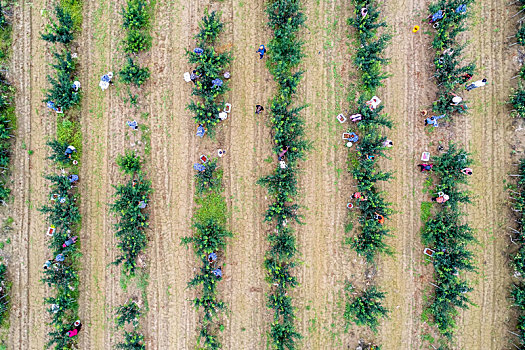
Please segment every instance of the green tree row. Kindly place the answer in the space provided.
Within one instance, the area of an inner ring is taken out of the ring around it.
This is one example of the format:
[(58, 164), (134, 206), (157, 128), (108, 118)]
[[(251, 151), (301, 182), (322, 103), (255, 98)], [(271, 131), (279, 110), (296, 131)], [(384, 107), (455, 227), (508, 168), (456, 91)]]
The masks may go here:
[(510, 293), (513, 301), (513, 306), (517, 307), (517, 322), (516, 327), (520, 348), (525, 348), (525, 283), (522, 281), (525, 276), (525, 229), (524, 225), (525, 197), (525, 159), (521, 159), (519, 166), (519, 170), (516, 184), (510, 185), (508, 189), (509, 194), (513, 201), (512, 208), (515, 215), (515, 220), (517, 224), (512, 238), (513, 242), (518, 245), (517, 251), (514, 248), (511, 254), (512, 264), (515, 272), (514, 276), (518, 278), (519, 282), (512, 285)]
[(462, 205), (470, 203), (469, 193), (461, 189), (462, 185), (467, 185), (467, 175), (462, 170), (469, 167), (472, 162), (467, 152), (453, 144), (449, 144), (449, 150), (433, 159), (434, 166), (433, 170), (437, 177), (438, 183), (434, 190), (436, 196), (441, 192), (449, 196), (448, 202), (436, 204), (437, 213), (425, 223), (422, 235), (423, 243), (434, 251), (431, 260), (434, 267), (434, 273), (435, 285), (432, 296), (426, 308), (433, 318), (433, 323), (446, 340), (451, 340), (456, 325), (455, 318), (458, 312), (456, 308), (467, 309), (470, 303), (467, 295), (472, 289), (468, 284), (463, 273), (476, 270), (472, 263), (473, 255), (468, 246), (475, 242), (472, 229), (465, 221), (464, 214), (461, 210)]
[[(196, 123), (205, 127), (210, 135), (214, 135), (216, 125), (220, 122), (219, 113), (224, 109), (225, 105), (222, 95), (228, 90), (228, 85), (227, 81), (223, 76), (226, 65), (230, 63), (232, 58), (230, 52), (217, 52), (214, 46), (216, 45), (219, 35), (223, 32), (223, 24), (220, 19), (220, 14), (214, 11), (208, 15), (207, 9), (199, 25), (200, 31), (195, 37), (197, 41), (197, 47), (191, 51), (187, 50), (186, 53), (189, 63), (195, 67), (196, 75), (195, 84), (192, 90), (192, 95), (198, 97), (197, 101), (192, 100), (187, 107), (194, 115), (194, 119)], [(218, 79), (222, 80), (222, 84), (214, 84)]]
[(122, 43), (122, 49), (127, 55), (125, 64), (119, 73), (120, 77), (124, 83), (139, 86), (143, 84), (150, 76), (149, 68), (145, 67), (141, 67), (137, 61), (137, 56), (140, 52), (147, 51), (151, 48), (152, 39), (149, 33), (150, 7), (146, 0), (127, 0), (126, 6), (121, 9), (121, 14), (123, 21), (122, 26), (126, 33), (125, 38)]
[(114, 196), (115, 200), (110, 207), (111, 211), (116, 215), (118, 219), (115, 225), (115, 234), (119, 240), (118, 246), (121, 252), (114, 263), (117, 264), (123, 264), (123, 273), (129, 275), (134, 276), (138, 267), (137, 262), (137, 258), (143, 251), (147, 244), (147, 238), (145, 230), (149, 227), (148, 219), (150, 215), (146, 212), (145, 208), (148, 203), (151, 191), (151, 182), (146, 179), (141, 169), (141, 161), (139, 156), (134, 152), (129, 151), (124, 155), (120, 155), (117, 159), (120, 171), (129, 176), (127, 182), (123, 184), (114, 185), (115, 192)]
[(284, 153), (284, 167), (278, 163), (273, 173), (260, 179), (259, 184), (266, 186), (272, 201), (266, 213), (265, 220), (274, 226), (267, 238), (270, 244), (264, 263), (267, 273), (266, 279), (271, 287), (268, 297), (267, 307), (273, 310), (274, 315), (269, 334), (269, 341), (272, 349), (287, 350), (296, 349), (296, 342), (303, 336), (296, 330), (294, 309), (289, 291), (299, 285), (292, 271), (296, 264), (295, 257), (297, 251), (296, 240), (292, 226), (293, 222), (300, 223), (298, 212), (299, 206), (296, 202), (297, 190), (298, 161), (303, 159), (310, 145), (304, 138), (304, 121), (300, 113), (306, 106), (293, 103), (303, 72), (297, 69), (303, 58), (303, 42), (299, 37), (306, 18), (302, 10), (301, 0), (277, 0), (268, 2), (266, 10), (269, 20), (268, 24), (273, 34), (268, 46), (268, 58), (267, 65), (277, 85), (277, 91), (270, 103), (270, 122), (272, 127), (273, 145), (273, 152), (277, 155)]
[[(377, 3), (373, 1), (354, 1), (354, 16), (348, 19), (348, 25), (354, 28), (357, 50), (354, 56), (354, 63), (358, 70), (360, 79), (358, 87), (360, 93), (357, 100), (350, 101), (357, 113), (361, 114), (362, 118), (356, 125), (349, 128), (348, 132), (355, 132), (361, 137), (358, 146), (349, 150), (349, 158), (354, 159), (350, 171), (357, 184), (357, 190), (365, 200), (357, 200), (354, 207), (359, 211), (358, 218), (360, 229), (356, 236), (346, 238), (345, 243), (349, 244), (359, 254), (365, 257), (368, 263), (374, 264), (377, 254), (390, 252), (384, 240), (391, 232), (385, 225), (384, 220), (388, 219), (392, 211), (382, 192), (377, 185), (377, 181), (388, 181), (392, 175), (378, 169), (377, 162), (380, 157), (386, 157), (387, 139), (383, 132), (392, 127), (392, 122), (388, 114), (382, 113), (384, 106), (380, 105), (373, 109), (365, 103), (376, 94), (377, 89), (383, 85), (382, 81), (388, 77), (382, 67), (390, 62), (383, 54), (392, 36), (386, 33), (378, 33), (379, 29), (387, 30), (387, 23), (379, 19), (381, 14)], [(348, 326), (350, 322), (369, 327), (375, 332), (381, 318), (385, 317), (389, 311), (381, 304), (386, 294), (373, 285), (359, 295), (355, 298), (349, 291), (354, 289), (347, 284), (346, 303), (344, 318)]]
[[(456, 37), (467, 29), (465, 24), (471, 12), (470, 6), (475, 0), (439, 0), (430, 4), (428, 9), (431, 16), (441, 11), (442, 17), (431, 24), (436, 28), (434, 38), (432, 42), (432, 47), (437, 51), (434, 59), (435, 71), (433, 78), (435, 78), (438, 89), (437, 99), (433, 104), (433, 111), (439, 115), (445, 114), (449, 119), (455, 114), (463, 114), (468, 111), (464, 102), (457, 105), (451, 104), (452, 97), (458, 87), (463, 86), (474, 73), (476, 64), (472, 63), (463, 64), (462, 54), (467, 44), (459, 44)], [(466, 6), (462, 9), (460, 6)]]
[(217, 333), (223, 329), (223, 324), (215, 322), (219, 314), (226, 310), (226, 304), (218, 298), (217, 287), (223, 276), (217, 276), (217, 269), (222, 269), (220, 261), (224, 253), (228, 238), (232, 237), (232, 233), (226, 228), (227, 213), (225, 200), (222, 194), (222, 170), (218, 169), (216, 159), (205, 164), (205, 169), (195, 174), (197, 202), (199, 206), (193, 219), (194, 235), (182, 239), (182, 243), (186, 245), (192, 245), (194, 252), (200, 263), (200, 269), (196, 276), (187, 285), (191, 287), (202, 287), (201, 292), (193, 301), (193, 306), (199, 311), (203, 310), (198, 339), (199, 349), (219, 349), (222, 347)]
[[(51, 318), (49, 338), (46, 346), (61, 350), (75, 348), (77, 338), (68, 336), (67, 332), (74, 328), (74, 322), (78, 319), (79, 275), (80, 240), (69, 240), (78, 235), (81, 218), (78, 205), (80, 198), (71, 179), (62, 171), (59, 175), (54, 173), (43, 176), (51, 183), (48, 202), (39, 209), (46, 217), (49, 224), (55, 231), (50, 240), (49, 246), (52, 256), (45, 264), (42, 281), (54, 290), (54, 295), (43, 300), (48, 306), (47, 310)], [(57, 168), (61, 168), (72, 174), (77, 175), (78, 167), (71, 164), (73, 159), (78, 159), (78, 153), (73, 154), (70, 159), (65, 152), (69, 145), (74, 145), (77, 150), (81, 150), (81, 143), (79, 126), (67, 112), (80, 102), (80, 95), (73, 85), (76, 73), (76, 60), (71, 53), (70, 46), (81, 26), (81, 0), (60, 0), (54, 6), (54, 19), (50, 17), (50, 22), (45, 28), (40, 38), (52, 44), (54, 62), (49, 65), (55, 73), (46, 77), (51, 87), (45, 93), (44, 103), (62, 113), (57, 118), (57, 140), (53, 139), (47, 143), (51, 150), (49, 158)]]
[[(513, 106), (512, 115), (521, 118), (525, 118), (525, 89), (523, 85), (523, 81), (525, 80), (525, 66), (522, 65), (519, 73), (516, 77), (520, 78), (517, 89), (514, 89), (510, 97), (510, 102)], [(515, 37), (519, 46), (525, 46), (525, 27), (520, 20), (518, 30)], [(525, 9), (525, 0), (520, 0), (516, 2), (519, 6), (519, 10), (522, 11)]]
[(12, 27), (11, 18), (6, 14), (12, 12), (13, 1), (9, 1), (4, 5), (0, 5), (0, 37), (3, 41), (0, 45), (0, 64), (3, 68), (0, 73), (0, 203), (4, 204), (10, 198), (11, 190), (9, 187), (10, 167), (10, 160), (12, 152), (12, 140), (14, 137), (14, 130), (16, 126), (16, 121), (14, 99), (15, 89), (8, 80), (6, 73), (9, 66), (11, 53), (12, 31)]
[[(71, 338), (65, 333), (73, 328), (73, 324), (78, 318), (78, 300), (79, 294), (78, 290), (79, 278), (78, 274), (80, 253), (79, 248), (80, 242), (64, 247), (64, 243), (79, 232), (81, 218), (78, 203), (79, 197), (67, 174), (53, 174), (44, 175), (51, 184), (48, 202), (40, 210), (46, 217), (49, 224), (55, 231), (50, 241), (49, 246), (52, 256), (49, 260), (49, 265), (44, 269), (42, 281), (55, 291), (55, 295), (44, 299), (48, 307), (47, 311), (51, 317), (51, 323), (52, 329), (49, 334), (49, 339), (46, 347), (53, 347), (58, 350), (75, 348), (75, 338)], [(50, 157), (56, 166), (62, 167), (62, 163), (56, 161), (57, 155), (53, 149)], [(63, 261), (54, 261), (60, 253), (65, 257)]]

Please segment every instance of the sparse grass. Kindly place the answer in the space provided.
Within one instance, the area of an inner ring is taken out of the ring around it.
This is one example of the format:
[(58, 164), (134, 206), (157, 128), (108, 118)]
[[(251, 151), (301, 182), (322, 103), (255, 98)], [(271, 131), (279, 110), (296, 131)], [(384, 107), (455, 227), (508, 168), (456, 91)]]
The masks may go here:
[(220, 191), (212, 191), (203, 196), (196, 198), (196, 204), (200, 207), (196, 210), (194, 218), (196, 222), (206, 222), (210, 219), (214, 219), (221, 224), (225, 224), (227, 219), (227, 206), (225, 200)]
[(421, 212), (420, 216), (423, 223), (427, 222), (430, 217), (432, 216), (432, 211), (431, 213), (432, 207), (432, 202), (422, 202), (421, 205)]
[(76, 33), (80, 32), (81, 30), (83, 19), (82, 8), (83, 10), (83, 2), (80, 0), (60, 0), (60, 5), (69, 11), (72, 17), (73, 21), (73, 28)]

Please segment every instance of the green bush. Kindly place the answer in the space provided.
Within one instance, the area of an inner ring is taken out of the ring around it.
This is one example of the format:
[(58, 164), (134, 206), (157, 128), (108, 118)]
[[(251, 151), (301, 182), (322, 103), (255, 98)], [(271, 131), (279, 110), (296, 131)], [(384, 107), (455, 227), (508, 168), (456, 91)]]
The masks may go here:
[(132, 29), (128, 31), (128, 32), (126, 37), (124, 41), (124, 52), (131, 54), (135, 54), (140, 52), (150, 50), (152, 42), (151, 41), (151, 37), (147, 31)]
[(223, 30), (223, 24), (220, 19), (220, 14), (214, 11), (210, 15), (207, 9), (205, 9), (205, 14), (204, 16), (199, 24), (200, 31), (196, 38), (200, 43), (212, 43), (216, 41), (218, 36)]
[(136, 302), (132, 300), (125, 304), (118, 307), (116, 313), (116, 324), (118, 328), (123, 328), (127, 324), (131, 323), (134, 328), (138, 327), (138, 321), (141, 315), (140, 309)]
[(197, 124), (201, 124), (208, 130), (208, 135), (213, 136), (216, 125), (219, 123), (219, 113), (224, 107), (224, 101), (217, 101), (228, 89), (227, 81), (223, 81), (222, 87), (214, 86), (213, 81), (216, 79), (224, 80), (223, 73), (225, 67), (231, 60), (231, 56), (228, 52), (222, 53), (216, 52), (214, 45), (218, 37), (223, 32), (223, 25), (220, 19), (220, 15), (215, 12), (208, 14), (206, 9), (205, 15), (202, 19), (199, 25), (201, 29), (199, 33), (196, 37), (197, 41), (197, 47), (201, 48), (203, 52), (198, 54), (193, 51), (186, 51), (190, 65), (194, 65), (199, 77), (195, 82), (192, 92), (192, 94), (201, 100), (191, 101), (187, 108), (195, 115), (193, 117)]
[(348, 284), (345, 289), (347, 294), (347, 300), (344, 313), (344, 319), (348, 322), (353, 322), (357, 325), (362, 326), (367, 326), (375, 332), (377, 332), (377, 328), (379, 324), (379, 319), (386, 317), (388, 310), (382, 306), (382, 300), (384, 299), (385, 293), (378, 290), (376, 286), (372, 286), (362, 292), (360, 296), (356, 297), (351, 297), (350, 292), (354, 289)]
[(116, 161), (117, 165), (121, 168), (119, 169), (126, 174), (131, 175), (141, 171), (142, 166), (140, 156), (135, 153), (135, 151), (131, 151), (127, 150), (124, 155), (118, 155)]
[(71, 108), (75, 105), (80, 102), (80, 94), (72, 89), (72, 87), (74, 80), (73, 76), (76, 66), (75, 58), (73, 59), (70, 52), (66, 51), (61, 54), (55, 52), (54, 55), (56, 61), (52, 66), (56, 71), (56, 76), (54, 77), (48, 75), (47, 79), (51, 86), (51, 87), (47, 92), (44, 102), (54, 102), (57, 107), (61, 107), (65, 111)]
[(59, 43), (68, 44), (74, 39), (73, 32), (73, 27), (74, 23), (71, 15), (67, 9), (59, 5), (54, 7), (56, 18), (56, 22), (51, 20), (51, 23), (46, 25), (45, 33), (41, 34), (41, 38), (46, 41), (53, 43)]
[(126, 331), (124, 334), (124, 341), (119, 343), (117, 343), (116, 347), (117, 349), (126, 350), (144, 350), (147, 348), (146, 347), (143, 342), (144, 341), (144, 337), (142, 334), (135, 331), (130, 332)]
[(128, 0), (126, 8), (122, 8), (121, 14), (123, 18), (123, 24), (124, 28), (129, 29), (142, 29), (149, 25), (148, 3), (144, 0)]
[(147, 203), (151, 192), (151, 182), (145, 179), (140, 171), (124, 185), (120, 184), (114, 187), (116, 191), (114, 195), (115, 199), (114, 203), (110, 205), (111, 210), (118, 218), (118, 222), (114, 225), (116, 232), (115, 234), (119, 241), (117, 245), (120, 248), (121, 252), (114, 263), (117, 264), (123, 263), (123, 273), (133, 276), (137, 269), (137, 258), (145, 248), (147, 244), (147, 237), (145, 231), (149, 226), (149, 216), (144, 210), (139, 207), (139, 202), (143, 201)]
[(123, 81), (128, 84), (133, 84), (139, 86), (143, 84), (150, 76), (149, 67), (142, 68), (137, 64), (135, 62), (131, 57), (127, 57), (127, 63), (119, 73), (120, 76)]

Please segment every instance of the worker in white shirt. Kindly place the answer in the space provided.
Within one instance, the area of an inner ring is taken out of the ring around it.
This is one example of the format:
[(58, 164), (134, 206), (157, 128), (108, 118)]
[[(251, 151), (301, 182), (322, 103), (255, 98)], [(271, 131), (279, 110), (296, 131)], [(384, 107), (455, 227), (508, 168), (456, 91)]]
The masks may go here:
[(484, 79), (476, 81), (471, 84), (467, 86), (466, 85), (466, 90), (469, 91), (476, 88), (485, 86), (487, 83), (487, 79)]

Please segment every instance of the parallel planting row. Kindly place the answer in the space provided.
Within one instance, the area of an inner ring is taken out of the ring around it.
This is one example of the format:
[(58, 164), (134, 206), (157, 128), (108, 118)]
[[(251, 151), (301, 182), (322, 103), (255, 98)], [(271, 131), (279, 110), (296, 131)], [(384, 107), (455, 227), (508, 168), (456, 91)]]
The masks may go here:
[[(193, 168), (198, 172), (195, 176), (196, 187), (195, 194), (195, 201), (197, 205), (193, 218), (193, 226), (194, 232), (192, 236), (183, 238), (182, 242), (187, 245), (192, 244), (194, 252), (200, 264), (199, 272), (187, 285), (191, 287), (203, 286), (201, 292), (193, 301), (194, 308), (203, 312), (199, 324), (198, 349), (218, 349), (222, 347), (218, 333), (224, 329), (223, 323), (218, 322), (220, 313), (226, 311), (226, 304), (219, 299), (217, 287), (222, 278), (222, 271), (227, 239), (234, 235), (225, 227), (228, 216), (226, 201), (223, 194), (222, 179), (222, 170), (220, 170), (216, 159), (211, 160), (205, 156), (200, 159), (202, 163), (196, 163)], [(224, 69), (231, 59), (230, 52), (218, 53), (214, 47), (224, 26), (220, 19), (220, 14), (216, 12), (208, 13), (207, 9), (199, 25), (200, 30), (196, 37), (198, 46), (192, 51), (186, 51), (190, 62), (195, 68), (190, 80), (195, 84), (191, 94), (201, 99), (188, 105), (188, 109), (194, 113), (194, 119), (199, 125), (199, 131), (198, 136), (203, 137), (206, 129), (209, 136), (214, 137), (215, 133), (215, 127), (221, 119), (219, 114), (226, 106), (221, 96), (228, 90), (227, 83), (221, 79), (224, 75)]]
[[(519, 74), (513, 78), (519, 78), (518, 86), (513, 92), (511, 96), (509, 101), (512, 105), (513, 109), (511, 112), (512, 116), (521, 118), (525, 118), (525, 89), (524, 85), (525, 79), (525, 65), (522, 64)], [(515, 36), (516, 42), (519, 46), (524, 47), (525, 45), (525, 25), (522, 25), (520, 21), (520, 26)], [(524, 11), (525, 7), (525, 0), (518, 0), (517, 2), (521, 11)]]
[(465, 279), (464, 273), (475, 269), (472, 263), (473, 255), (467, 246), (475, 241), (472, 230), (465, 221), (465, 215), (462, 211), (462, 206), (470, 201), (469, 194), (461, 189), (461, 185), (467, 184), (467, 179), (472, 161), (464, 149), (458, 149), (452, 142), (447, 151), (433, 159), (434, 164), (433, 168), (438, 180), (434, 190), (436, 198), (448, 196), (448, 200), (437, 204), (437, 213), (426, 222), (422, 234), (422, 240), (426, 247), (431, 247), (430, 255), (434, 270), (434, 289), (425, 308), (425, 315), (429, 314), (433, 317), (428, 321), (436, 326), (440, 334), (444, 337), (443, 344), (451, 340), (456, 325), (455, 318), (458, 312), (457, 308), (468, 309), (469, 301), (466, 293), (472, 290)]
[[(519, 346), (513, 345), (517, 348), (525, 348), (525, 240), (524, 214), (525, 208), (525, 159), (522, 159), (519, 164), (518, 173), (511, 175), (517, 178), (517, 182), (508, 186), (508, 190), (511, 201), (511, 208), (514, 215), (514, 223), (508, 228), (512, 231), (511, 238), (511, 242), (518, 247), (511, 246), (511, 250), (510, 257), (514, 271), (514, 277), (517, 282), (511, 285), (510, 294), (513, 302), (513, 306), (517, 307), (515, 318), (512, 322), (515, 327), (515, 332), (510, 332), (517, 336)], [(525, 80), (525, 65), (522, 64), (520, 71), (514, 78), (519, 78), (518, 87), (512, 92), (509, 103), (514, 107), (510, 115), (520, 118), (525, 118), (525, 89), (523, 84)], [(521, 47), (525, 46), (525, 27), (520, 20), (518, 30), (515, 36), (517, 45)], [(518, 13), (525, 9), (525, 1), (517, 1), (520, 10)]]
[(296, 70), (303, 57), (303, 43), (298, 37), (300, 30), (303, 26), (306, 18), (301, 9), (301, 2), (297, 0), (276, 0), (268, 3), (266, 9), (273, 36), (268, 45), (269, 58), (267, 65), (277, 85), (277, 91), (270, 103), (270, 120), (272, 128), (274, 154), (278, 155), (278, 163), (273, 173), (260, 179), (259, 183), (267, 187), (272, 202), (266, 213), (265, 221), (273, 225), (273, 229), (267, 238), (270, 244), (270, 248), (265, 257), (264, 264), (268, 274), (266, 279), (270, 285), (267, 305), (274, 313), (269, 336), (270, 346), (275, 349), (296, 349), (296, 339), (302, 338), (295, 328), (295, 317), (290, 290), (298, 285), (297, 279), (291, 272), (296, 263), (295, 258), (297, 251), (296, 240), (292, 226), (294, 221), (299, 223), (298, 210), (300, 206), (296, 203), (297, 187), (298, 161), (303, 160), (309, 144), (303, 139), (304, 131), (304, 121), (299, 114), (306, 106), (294, 106), (294, 98), (303, 72)]
[[(118, 246), (121, 252), (113, 264), (122, 264), (122, 272), (126, 277), (135, 277), (140, 267), (138, 261), (147, 245), (147, 239), (146, 230), (149, 226), (148, 220), (149, 216), (145, 209), (147, 205), (151, 191), (151, 182), (144, 177), (140, 157), (133, 152), (127, 152), (126, 154), (117, 158), (117, 163), (120, 169), (128, 178), (127, 183), (114, 186), (115, 190), (115, 200), (111, 207), (111, 211), (116, 215), (115, 234), (119, 241)], [(115, 320), (118, 328), (125, 328), (124, 341), (118, 344), (119, 349), (145, 349), (143, 342), (143, 336), (139, 331), (139, 324), (138, 319), (143, 313), (140, 307), (141, 302), (135, 298), (130, 298), (127, 303), (118, 307)], [(126, 324), (131, 324), (132, 329), (125, 329)], [(141, 271), (142, 277), (145, 272)]]
[(196, 67), (190, 75), (190, 79), (194, 84), (192, 91), (192, 95), (200, 99), (192, 102), (186, 108), (194, 114), (194, 120), (199, 126), (198, 136), (203, 137), (206, 131), (212, 138), (215, 134), (215, 129), (218, 123), (223, 119), (220, 117), (224, 115), (225, 103), (222, 99), (222, 95), (228, 91), (228, 86), (227, 81), (223, 81), (223, 77), (229, 77), (223, 73), (226, 65), (230, 63), (232, 58), (230, 52), (216, 52), (215, 45), (219, 36), (223, 30), (223, 24), (220, 20), (220, 15), (214, 11), (210, 15), (206, 9), (205, 15), (199, 24), (200, 30), (195, 38), (198, 46), (192, 51), (186, 51), (189, 63)]
[(517, 307), (517, 320), (515, 320), (517, 333), (512, 332), (518, 337), (520, 348), (525, 346), (525, 284), (524, 280), (525, 274), (525, 229), (524, 225), (525, 197), (525, 159), (522, 159), (519, 165), (519, 171), (517, 175), (517, 184), (509, 186), (509, 190), (510, 196), (513, 202), (512, 207), (514, 214), (516, 224), (513, 224), (513, 229), (512, 242), (519, 247), (517, 250), (513, 249), (511, 254), (512, 264), (515, 272), (514, 277), (518, 279), (518, 283), (513, 284), (510, 292), (513, 302), (513, 306)]
[(466, 26), (468, 15), (471, 12), (466, 9), (475, 1), (471, 0), (440, 0), (429, 5), (429, 10), (430, 14), (428, 18), (431, 25), (436, 29), (432, 43), (432, 47), (436, 50), (436, 55), (434, 59), (435, 71), (433, 78), (435, 78), (438, 88), (437, 100), (433, 104), (433, 111), (439, 116), (427, 118), (427, 123), (437, 127), (437, 120), (446, 117), (451, 118), (456, 114), (463, 114), (467, 112), (467, 107), (461, 98), (456, 98), (455, 90), (460, 86), (470, 80), (474, 73), (475, 67), (474, 63), (463, 64), (461, 56), (467, 45), (458, 43), (457, 36), (466, 30)]
[(9, 65), (11, 53), (12, 31), (12, 26), (11, 19), (7, 17), (5, 12), (12, 12), (13, 1), (8, 1), (6, 5), (0, 5), (0, 37), (1, 41), (0, 48), (0, 134), (0, 204), (5, 205), (10, 196), (11, 191), (8, 185), (10, 173), (9, 168), (11, 153), (11, 141), (14, 136), (13, 133), (16, 126), (16, 121), (14, 99), (14, 89), (8, 80), (7, 75), (9, 71)]
[[(350, 104), (357, 112), (350, 118), (352, 123), (347, 132), (359, 135), (359, 141), (355, 149), (349, 148), (349, 156), (352, 176), (357, 183), (357, 192), (352, 195), (354, 202), (351, 210), (358, 210), (359, 233), (354, 237), (347, 237), (345, 243), (350, 245), (359, 254), (365, 257), (367, 262), (373, 265), (378, 254), (390, 251), (384, 241), (390, 232), (385, 226), (385, 221), (391, 213), (390, 204), (385, 201), (384, 194), (377, 186), (377, 181), (389, 181), (391, 174), (377, 169), (378, 157), (385, 157), (384, 151), (393, 145), (383, 133), (393, 125), (387, 114), (382, 114), (383, 106), (379, 104), (376, 92), (387, 75), (383, 70), (383, 65), (389, 62), (383, 56), (383, 52), (392, 36), (388, 34), (378, 34), (378, 29), (386, 26), (385, 21), (379, 21), (380, 12), (376, 2), (360, 1), (355, 3), (354, 17), (348, 19), (348, 24), (355, 29), (357, 50), (353, 60), (357, 68), (360, 80), (357, 87), (359, 94), (358, 100), (349, 100)], [(348, 326), (351, 321), (361, 326), (368, 326), (375, 332), (381, 318), (389, 311), (381, 305), (385, 294), (373, 285), (356, 297), (352, 296), (354, 289), (349, 282), (345, 288), (347, 296), (344, 318)], [(349, 215), (349, 220), (356, 216), (352, 211)]]
[(55, 167), (64, 169), (59, 173), (44, 175), (52, 183), (48, 202), (39, 210), (46, 215), (49, 226), (47, 233), (51, 237), (49, 245), (53, 257), (44, 263), (44, 276), (41, 280), (53, 289), (54, 295), (43, 300), (49, 305), (48, 311), (51, 316), (49, 338), (47, 346), (57, 349), (75, 348), (75, 338), (81, 326), (78, 321), (78, 291), (79, 279), (78, 274), (80, 253), (78, 235), (81, 220), (78, 203), (80, 197), (75, 189), (78, 179), (78, 160), (82, 142), (79, 122), (80, 83), (74, 78), (76, 74), (76, 59), (72, 52), (73, 40), (81, 25), (82, 2), (73, 0), (62, 0), (54, 6), (54, 18), (50, 18), (51, 23), (46, 26), (42, 39), (52, 44), (54, 62), (51, 66), (56, 73), (47, 76), (50, 86), (45, 95), (45, 105), (57, 114), (57, 138), (48, 142), (52, 152), (48, 159), (53, 160)]
[[(127, 178), (125, 183), (114, 186), (115, 192), (115, 200), (110, 209), (118, 219), (115, 225), (115, 233), (120, 251), (114, 264), (122, 264), (122, 272), (125, 283), (121, 285), (126, 292), (127, 282), (134, 278), (142, 292), (142, 296), (129, 296), (126, 303), (116, 308), (115, 321), (117, 328), (124, 330), (123, 340), (116, 345), (120, 349), (145, 350), (144, 337), (140, 330), (139, 318), (147, 312), (146, 288), (148, 275), (144, 268), (145, 260), (144, 252), (147, 246), (148, 239), (146, 231), (149, 226), (149, 215), (146, 208), (149, 202), (149, 197), (152, 191), (150, 182), (142, 170), (143, 166), (140, 156), (134, 151), (126, 151), (124, 155), (119, 155), (116, 161), (120, 170)], [(120, 80), (127, 85), (128, 101), (132, 107), (138, 108), (140, 87), (150, 76), (149, 69), (138, 64), (140, 53), (149, 50), (151, 46), (151, 37), (149, 33), (150, 6), (146, 0), (128, 0), (121, 10), (122, 24), (125, 34), (121, 47), (127, 57), (125, 63), (119, 74)], [(132, 129), (132, 133), (138, 132), (139, 127), (137, 121), (128, 121), (128, 126)], [(137, 94), (133, 93), (131, 87), (136, 87)]]
[[(15, 88), (10, 83), (8, 78), (10, 62), (12, 37), (12, 18), (8, 17), (7, 13), (12, 13), (13, 1), (7, 1), (5, 5), (0, 5), (0, 37), (1, 41), (0, 46), (0, 118), (0, 202), (3, 206), (10, 199), (11, 191), (9, 187), (10, 169), (9, 167), (10, 163), (13, 134), (16, 126), (16, 121), (14, 99)], [(2, 258), (0, 261), (0, 326), (8, 325), (10, 302), (11, 283), (9, 279), (7, 266)], [(8, 218), (4, 223), (3, 228), (4, 232), (10, 231), (12, 218)], [(8, 242), (12, 237), (7, 237)]]

